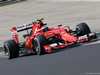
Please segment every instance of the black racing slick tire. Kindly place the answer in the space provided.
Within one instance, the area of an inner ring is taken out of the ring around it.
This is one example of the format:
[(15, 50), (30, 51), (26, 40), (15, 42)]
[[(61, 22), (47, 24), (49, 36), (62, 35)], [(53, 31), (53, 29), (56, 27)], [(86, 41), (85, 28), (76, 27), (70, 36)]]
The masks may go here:
[(81, 24), (76, 25), (76, 31), (79, 37), (80, 36), (87, 34), (92, 32), (91, 31), (89, 27), (86, 23), (79, 23)]
[(15, 58), (19, 56), (19, 49), (20, 49), (17, 43), (13, 40), (7, 40), (9, 41), (5, 41), (4, 44), (4, 51), (7, 58), (10, 59)]
[(39, 35), (34, 38), (34, 42), (35, 52), (38, 54), (36, 55), (41, 55), (45, 53), (44, 47), (43, 46), (48, 44), (46, 37), (43, 35)]

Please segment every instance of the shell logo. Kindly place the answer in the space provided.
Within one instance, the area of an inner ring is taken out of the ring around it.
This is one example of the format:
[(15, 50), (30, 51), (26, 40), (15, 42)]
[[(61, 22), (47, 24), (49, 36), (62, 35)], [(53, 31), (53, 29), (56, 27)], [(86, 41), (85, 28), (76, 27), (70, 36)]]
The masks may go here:
[(35, 30), (33, 27), (33, 32), (34, 34)]
[(64, 36), (68, 36), (70, 34), (64, 34)]
[(45, 33), (44, 34), (44, 35), (47, 39), (47, 34)]
[(31, 46), (29, 42), (26, 42), (26, 46), (28, 47), (32, 47)]

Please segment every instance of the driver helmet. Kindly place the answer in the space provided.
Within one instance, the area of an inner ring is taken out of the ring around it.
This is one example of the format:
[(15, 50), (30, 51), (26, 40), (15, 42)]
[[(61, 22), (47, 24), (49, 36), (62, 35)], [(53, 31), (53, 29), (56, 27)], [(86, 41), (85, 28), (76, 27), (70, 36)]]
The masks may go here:
[(44, 32), (49, 31), (49, 28), (46, 26), (44, 26), (40, 29)]

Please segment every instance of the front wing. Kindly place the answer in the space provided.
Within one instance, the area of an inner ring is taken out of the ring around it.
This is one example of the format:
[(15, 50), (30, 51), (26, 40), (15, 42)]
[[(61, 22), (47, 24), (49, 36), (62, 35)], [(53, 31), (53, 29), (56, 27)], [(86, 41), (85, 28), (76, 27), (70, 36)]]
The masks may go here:
[(93, 39), (97, 38), (96, 33), (91, 33), (81, 36), (78, 37), (78, 41), (76, 42), (72, 42), (68, 43), (66, 40), (65, 43), (58, 43), (60, 44), (56, 43), (48, 45), (44, 45), (45, 52), (46, 51), (48, 51), (49, 52), (53, 50), (63, 48), (74, 44), (81, 43), (88, 42)]

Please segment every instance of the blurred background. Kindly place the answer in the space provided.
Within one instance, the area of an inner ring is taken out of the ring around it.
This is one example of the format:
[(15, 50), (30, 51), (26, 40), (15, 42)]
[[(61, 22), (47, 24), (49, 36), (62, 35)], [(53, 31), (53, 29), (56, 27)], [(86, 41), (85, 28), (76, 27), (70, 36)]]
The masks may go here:
[[(68, 26), (72, 29), (74, 30), (76, 25), (82, 22), (86, 22), (89, 26), (90, 27), (92, 32), (100, 32), (100, 4), (100, 0), (27, 0), (16, 3), (5, 5), (0, 7), (0, 46), (3, 46), (3, 42), (7, 40), (12, 39), (12, 35), (10, 29), (15, 26), (21, 25), (35, 21), (35, 20), (40, 18), (44, 18), (44, 23), (48, 23), (47, 24), (48, 27), (52, 27), (57, 28), (58, 23), (59, 24), (62, 24), (64, 26)], [(20, 37), (24, 36), (22, 35), (27, 33), (25, 32), (21, 32), (23, 33), (19, 33), (19, 37), (20, 40), (23, 40), (23, 38), (20, 38)], [(0, 0), (0, 2), (9, 1), (20, 1), (18, 0)]]

